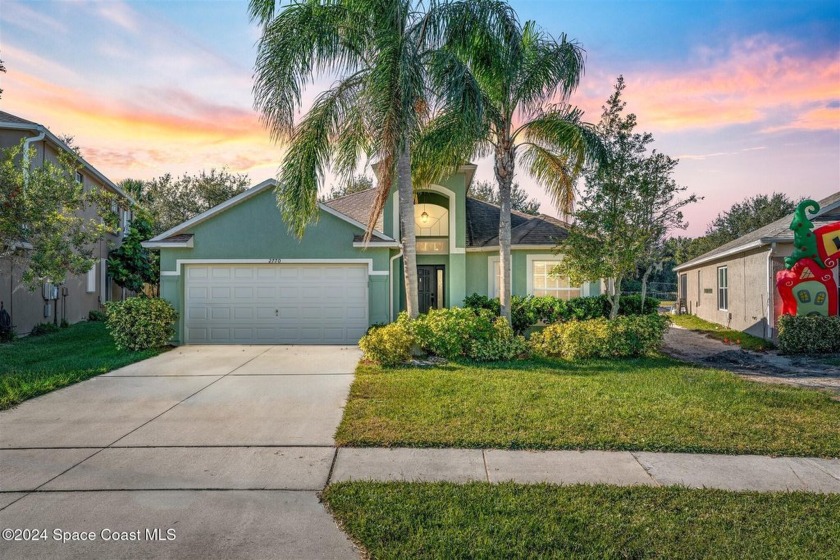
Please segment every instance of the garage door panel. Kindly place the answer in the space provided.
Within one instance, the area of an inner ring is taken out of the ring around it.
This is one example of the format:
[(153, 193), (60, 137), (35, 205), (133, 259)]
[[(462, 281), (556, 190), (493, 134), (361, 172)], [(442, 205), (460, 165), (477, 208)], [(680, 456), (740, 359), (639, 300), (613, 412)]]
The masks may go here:
[(234, 307), (234, 319), (241, 320), (250, 320), (254, 319), (254, 309), (250, 307)]
[(186, 274), (187, 313), (185, 329), (187, 343), (277, 343), (340, 344), (356, 343), (368, 328), (368, 311), (367, 267), (351, 265), (242, 265), (188, 266)]

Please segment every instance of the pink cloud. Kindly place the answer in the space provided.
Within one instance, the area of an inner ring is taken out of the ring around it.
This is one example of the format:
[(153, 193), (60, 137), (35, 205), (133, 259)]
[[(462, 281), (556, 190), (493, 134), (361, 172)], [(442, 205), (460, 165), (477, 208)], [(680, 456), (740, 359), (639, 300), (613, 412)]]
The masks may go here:
[[(795, 53), (795, 45), (775, 42), (761, 35), (736, 43), (722, 55), (712, 56), (706, 52), (696, 61), (676, 70), (652, 70), (625, 74), (627, 85), (625, 96), (629, 109), (637, 114), (642, 127), (666, 131), (689, 129), (714, 129), (739, 124), (774, 123), (772, 127), (765, 127), (768, 132), (785, 128), (824, 129), (835, 130), (840, 128), (836, 110), (816, 109), (840, 98), (840, 61), (834, 53), (812, 56)], [(586, 79), (581, 99), (574, 100), (585, 108), (591, 121), (600, 115), (600, 108), (610, 93), (604, 82), (610, 78), (602, 74), (596, 82)]]

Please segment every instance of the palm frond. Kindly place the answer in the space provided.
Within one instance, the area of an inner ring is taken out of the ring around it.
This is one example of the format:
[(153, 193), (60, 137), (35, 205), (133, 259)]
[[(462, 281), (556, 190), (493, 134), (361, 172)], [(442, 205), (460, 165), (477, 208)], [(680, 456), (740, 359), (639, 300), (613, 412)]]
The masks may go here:
[(333, 139), (340, 138), (348, 120), (348, 115), (353, 114), (358, 98), (360, 89), (365, 77), (364, 73), (359, 73), (320, 95), (306, 116), (295, 129), (288, 152), (281, 167), (276, 193), (278, 206), (290, 232), (302, 238), (306, 226), (317, 219), (318, 213), (317, 196), (320, 184), (331, 160)]
[(540, 109), (544, 103), (559, 95), (564, 102), (577, 87), (584, 70), (584, 57), (582, 48), (575, 42), (568, 40), (565, 34), (556, 39), (539, 30), (534, 23), (528, 21), (522, 34), (522, 63), (517, 73), (516, 82), (513, 87), (514, 102), (526, 118), (528, 114)]
[(367, 40), (368, 31), (359, 22), (359, 15), (348, 10), (343, 2), (310, 0), (289, 5), (277, 15), (262, 2), (252, 4), (252, 12), (265, 23), (263, 34), (258, 44), (254, 88), (255, 108), (260, 112), (262, 120), (275, 140), (286, 138), (293, 133), (295, 112), (300, 105), (302, 92), (306, 84), (322, 73), (332, 71), (345, 75), (355, 72), (363, 65), (360, 44)]
[(597, 164), (605, 163), (607, 159), (607, 152), (593, 125), (581, 122), (582, 112), (577, 108), (561, 106), (553, 108), (522, 126), (519, 132), (523, 140), (521, 147), (520, 162), (529, 172), (546, 190), (555, 206), (563, 212), (570, 212), (575, 195), (574, 186), (586, 162)]

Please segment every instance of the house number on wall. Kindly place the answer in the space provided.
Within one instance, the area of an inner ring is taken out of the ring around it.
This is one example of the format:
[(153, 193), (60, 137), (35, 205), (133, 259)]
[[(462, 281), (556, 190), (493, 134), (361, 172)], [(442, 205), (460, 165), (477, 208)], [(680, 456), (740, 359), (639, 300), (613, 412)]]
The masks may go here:
[(279, 264), (281, 263), (281, 259), (279, 258), (271, 258), (268, 260), (269, 264)]

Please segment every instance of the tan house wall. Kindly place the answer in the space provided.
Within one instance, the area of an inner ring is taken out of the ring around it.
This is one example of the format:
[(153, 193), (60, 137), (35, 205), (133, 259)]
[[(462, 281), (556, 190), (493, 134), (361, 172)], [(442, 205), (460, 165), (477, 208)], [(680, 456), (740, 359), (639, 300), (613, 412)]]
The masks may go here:
[[(789, 255), (792, 249), (792, 244), (780, 244), (772, 248), (773, 256), (768, 270), (768, 255), (771, 249), (769, 245), (699, 265), (679, 272), (680, 277), (685, 273), (687, 282), (686, 293), (679, 296), (684, 299), (687, 312), (703, 319), (760, 337), (771, 338), (775, 337), (775, 321), (780, 309), (779, 296), (775, 286), (775, 273), (783, 267), (783, 257)], [(724, 266), (728, 269), (728, 309), (720, 309), (718, 303), (718, 269)]]
[[(114, 283), (106, 279), (106, 261), (109, 250), (121, 243), (122, 236), (109, 235), (98, 242), (94, 253), (99, 260), (95, 267), (95, 288), (89, 292), (87, 275), (68, 275), (62, 289), (59, 287), (59, 300), (50, 302), (50, 308), (45, 310), (46, 301), (43, 297), (43, 286), (38, 284), (33, 292), (22, 280), (24, 262), (13, 263), (6, 259), (0, 259), (0, 301), (12, 317), (12, 322), (18, 335), (26, 335), (38, 323), (66, 320), (70, 323), (86, 320), (90, 311), (102, 309), (103, 301), (123, 299), (124, 291)], [(32, 144), (37, 153), (32, 162), (33, 167), (41, 164), (44, 160), (57, 162), (57, 152), (55, 147), (44, 140)], [(23, 137), (35, 135), (31, 131), (11, 130), (0, 130), (0, 148), (6, 148), (18, 144)], [(106, 189), (105, 185), (86, 169), (81, 169), (86, 189)], [(92, 219), (98, 215), (95, 209), (89, 209), (83, 214)]]

